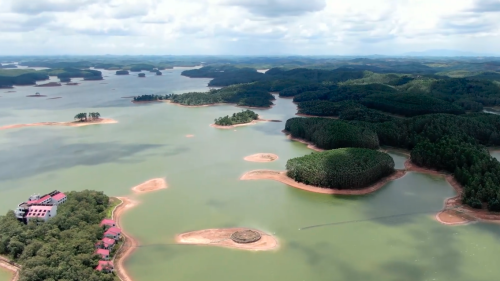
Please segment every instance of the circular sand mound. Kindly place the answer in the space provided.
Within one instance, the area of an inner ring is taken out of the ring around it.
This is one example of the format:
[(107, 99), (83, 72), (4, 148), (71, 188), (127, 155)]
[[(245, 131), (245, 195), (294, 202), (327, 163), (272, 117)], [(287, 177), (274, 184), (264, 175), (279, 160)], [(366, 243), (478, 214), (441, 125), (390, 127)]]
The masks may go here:
[(231, 236), (230, 239), (237, 243), (252, 243), (257, 241), (261, 239), (261, 235), (257, 232), (252, 230), (246, 229), (248, 230), (243, 230), (234, 232)]

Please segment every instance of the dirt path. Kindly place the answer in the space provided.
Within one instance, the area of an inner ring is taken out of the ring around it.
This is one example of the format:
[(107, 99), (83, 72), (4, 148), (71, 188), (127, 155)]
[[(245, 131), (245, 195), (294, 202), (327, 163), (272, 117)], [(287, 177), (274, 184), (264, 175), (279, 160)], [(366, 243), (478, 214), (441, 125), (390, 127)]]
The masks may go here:
[(461, 199), (463, 188), (451, 174), (441, 172), (417, 166), (408, 159), (405, 163), (406, 171), (411, 171), (445, 177), (446, 181), (453, 187), (457, 194), (456, 196), (448, 198), (444, 201), (444, 205), (443, 210), (436, 214), (435, 219), (442, 224), (451, 225), (458, 225), (465, 224), (476, 221), (494, 222), (498, 223), (500, 220), (500, 213), (489, 212), (487, 209), (474, 209), (462, 203)]
[(126, 270), (124, 265), (124, 261), (131, 255), (138, 245), (138, 241), (126, 233), (121, 225), (121, 216), (128, 210), (132, 208), (138, 204), (127, 197), (116, 197), (123, 202), (117, 205), (113, 211), (112, 215), (112, 219), (116, 221), (117, 226), (122, 229), (122, 234), (124, 241), (119, 249), (116, 254), (113, 260), (117, 276), (123, 281), (134, 281), (130, 276)]
[(0, 256), (0, 267), (4, 268), (7, 270), (12, 272), (12, 279), (11, 277), (10, 281), (18, 281), (19, 279), (19, 272), (21, 269), (20, 265), (13, 263), (12, 263), (7, 259), (3, 257)]
[(380, 189), (384, 186), (389, 182), (400, 178), (404, 176), (407, 172), (400, 170), (396, 170), (392, 175), (388, 176), (369, 186), (361, 189), (339, 189), (325, 188), (304, 184), (296, 181), (286, 175), (286, 171), (259, 170), (255, 170), (246, 173), (241, 176), (240, 180), (254, 180), (265, 179), (278, 181), (287, 185), (300, 189), (316, 193), (325, 194), (348, 195), (364, 195), (375, 192)]

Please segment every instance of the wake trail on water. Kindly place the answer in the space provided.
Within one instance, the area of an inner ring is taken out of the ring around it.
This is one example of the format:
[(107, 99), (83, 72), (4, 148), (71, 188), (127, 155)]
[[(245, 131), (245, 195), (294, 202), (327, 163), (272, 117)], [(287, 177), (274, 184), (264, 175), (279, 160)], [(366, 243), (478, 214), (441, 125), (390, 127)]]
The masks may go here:
[(364, 222), (369, 221), (373, 221), (387, 219), (398, 217), (409, 216), (413, 215), (426, 214), (433, 214), (437, 212), (431, 212), (427, 211), (425, 212), (420, 212), (408, 213), (400, 214), (385, 216), (371, 218), (365, 219), (354, 220), (337, 222), (321, 224), (309, 226), (304, 226), (306, 227), (299, 228), (299, 230), (304, 230), (321, 227), (338, 225), (356, 223)]

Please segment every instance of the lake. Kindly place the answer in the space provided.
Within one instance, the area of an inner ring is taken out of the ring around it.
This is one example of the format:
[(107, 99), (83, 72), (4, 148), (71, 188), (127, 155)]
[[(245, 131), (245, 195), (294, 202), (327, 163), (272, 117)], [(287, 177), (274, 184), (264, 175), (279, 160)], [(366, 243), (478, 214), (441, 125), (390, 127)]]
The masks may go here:
[[(277, 99), (272, 110), (254, 110), (266, 119), (283, 119), (283, 123), (261, 123), (232, 130), (222, 130), (209, 127), (215, 118), (242, 110), (232, 105), (195, 108), (188, 108), (166, 103), (132, 104), (125, 96), (206, 91), (209, 79), (192, 79), (180, 76), (181, 69), (163, 71), (163, 77), (146, 73), (147, 78), (136, 78), (137, 73), (127, 76), (116, 76), (113, 71), (104, 71), (105, 81), (83, 81), (81, 85), (48, 88), (16, 87), (14, 94), (0, 89), (0, 125), (49, 121), (69, 121), (79, 112), (100, 112), (102, 117), (116, 119), (120, 123), (82, 127), (36, 127), (0, 131), (1, 150), (0, 155), (0, 212), (4, 213), (33, 193), (44, 193), (57, 189), (62, 191), (91, 189), (102, 190), (109, 196), (126, 196), (131, 194), (130, 188), (151, 178), (166, 177), (170, 188), (133, 197), (142, 203), (125, 214), (122, 223), (127, 232), (139, 240), (140, 246), (125, 263), (135, 281), (163, 280), (190, 281), (194, 280), (329, 281), (445, 280), (466, 281), (496, 280), (500, 273), (497, 263), (500, 246), (500, 226), (492, 224), (478, 223), (453, 227), (441, 225), (433, 217), (442, 207), (445, 199), (455, 193), (443, 178), (411, 172), (371, 195), (351, 197), (313, 194), (272, 181), (240, 181), (239, 177), (248, 170), (259, 169), (284, 170), (288, 159), (312, 153), (302, 144), (288, 140), (281, 131), (287, 119), (295, 116), (297, 106), (288, 99)], [(260, 229), (276, 236), (282, 246), (276, 252), (250, 252), (222, 248), (174, 244), (175, 235), (186, 231), (224, 227), (247, 227)], [(271, 163), (254, 163), (243, 161), (243, 157), (260, 152), (276, 153), (280, 159)], [(405, 158), (403, 154), (392, 152), (397, 168), (402, 168)], [(38, 91), (48, 98), (30, 98), (24, 97)], [(9, 276), (0, 273), (0, 281), (8, 280)]]

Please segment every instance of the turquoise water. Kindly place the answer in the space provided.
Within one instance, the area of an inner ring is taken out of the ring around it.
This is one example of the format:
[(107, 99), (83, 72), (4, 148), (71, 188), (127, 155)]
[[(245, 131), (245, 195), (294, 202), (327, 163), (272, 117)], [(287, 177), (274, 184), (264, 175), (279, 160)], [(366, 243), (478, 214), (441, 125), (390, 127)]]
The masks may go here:
[[(242, 110), (232, 105), (196, 108), (187, 108), (165, 103), (136, 105), (121, 97), (130, 95), (177, 93), (206, 89), (209, 79), (189, 79), (179, 75), (181, 70), (175, 69), (172, 73), (140, 79), (133, 76), (117, 76), (107, 73), (104, 81), (85, 82), (81, 85), (52, 88), (16, 87), (16, 93), (0, 93), (0, 125), (46, 121), (69, 121), (78, 112), (99, 111), (103, 117), (115, 118), (120, 123), (75, 128), (69, 127), (35, 127), (0, 131), (1, 152), (0, 157), (0, 211), (5, 212), (34, 192), (44, 193), (53, 190), (80, 190), (88, 188), (105, 191), (110, 196), (129, 196), (131, 187), (154, 177), (166, 177), (170, 188), (134, 197), (142, 203), (124, 215), (123, 224), (129, 233), (139, 240), (140, 246), (125, 263), (134, 280), (298, 280), (395, 280), (459, 280), (496, 280), (500, 270), (496, 264), (497, 254), (500, 250), (500, 226), (480, 223), (454, 227), (444, 226), (434, 221), (434, 214), (442, 208), (444, 199), (455, 194), (443, 178), (414, 173), (392, 182), (374, 194), (350, 197), (313, 194), (272, 181), (240, 181), (239, 177), (248, 170), (259, 169), (283, 170), (288, 159), (311, 153), (303, 144), (290, 141), (281, 133), (285, 123), (262, 123), (233, 130), (221, 130), (209, 127), (213, 119)], [(176, 234), (193, 230), (239, 226), (257, 228), (275, 235), (281, 244), (280, 250), (268, 252), (248, 252), (222, 248), (173, 244)], [(285, 120), (294, 116), (297, 107), (288, 99), (277, 99), (272, 110), (255, 110), (266, 119)], [(243, 157), (260, 152), (276, 153), (281, 158), (271, 163), (254, 163), (243, 161)], [(47, 95), (64, 97), (56, 100), (23, 97), (35, 90)], [(392, 153), (398, 169), (404, 162), (406, 156)]]

